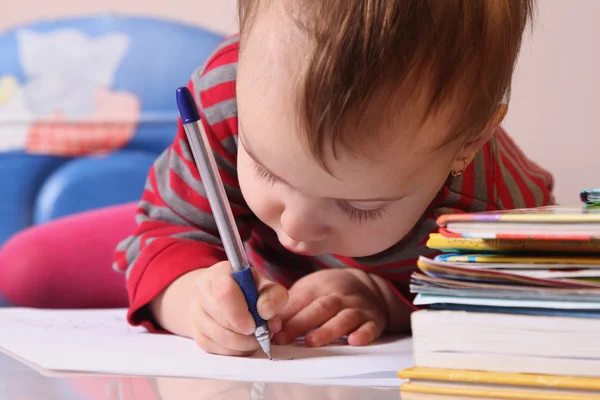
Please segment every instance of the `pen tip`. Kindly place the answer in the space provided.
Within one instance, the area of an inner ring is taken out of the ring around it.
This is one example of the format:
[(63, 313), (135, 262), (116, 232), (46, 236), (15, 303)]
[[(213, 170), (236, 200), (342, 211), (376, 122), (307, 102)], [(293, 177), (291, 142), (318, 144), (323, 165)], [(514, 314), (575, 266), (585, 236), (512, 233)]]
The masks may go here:
[(267, 353), (269, 360), (272, 360), (272, 356), (270, 352)]

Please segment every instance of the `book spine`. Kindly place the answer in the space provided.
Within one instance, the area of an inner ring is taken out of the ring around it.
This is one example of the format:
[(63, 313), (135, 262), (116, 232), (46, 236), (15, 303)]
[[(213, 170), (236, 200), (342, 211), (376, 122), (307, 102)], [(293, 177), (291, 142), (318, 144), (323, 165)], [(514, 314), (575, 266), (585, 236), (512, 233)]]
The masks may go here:
[(403, 370), (398, 372), (399, 379), (415, 379), (452, 382), (479, 383), (516, 386), (526, 386), (550, 388), (572, 389), (577, 390), (596, 390), (600, 392), (600, 378), (594, 378), (576, 377), (552, 375), (530, 374), (521, 374), (483, 371), (456, 370), (451, 369), (415, 367)]
[(437, 395), (468, 397), (490, 398), (512, 400), (600, 400), (600, 396), (584, 394), (580, 395), (544, 392), (521, 391), (506, 389), (484, 389), (464, 387), (442, 387), (418, 384), (410, 382), (401, 384), (400, 392), (410, 392)]

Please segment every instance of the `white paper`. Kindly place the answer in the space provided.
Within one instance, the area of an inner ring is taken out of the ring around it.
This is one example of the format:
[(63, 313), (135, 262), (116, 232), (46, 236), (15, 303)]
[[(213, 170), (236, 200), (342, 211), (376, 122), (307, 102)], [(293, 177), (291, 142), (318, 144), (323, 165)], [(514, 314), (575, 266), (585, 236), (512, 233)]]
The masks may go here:
[(143, 329), (129, 326), (125, 320), (126, 309), (94, 310), (44, 310), (21, 308), (0, 308), (0, 347), (27, 361), (47, 370), (113, 374), (227, 379), (241, 381), (280, 382), (294, 382), (318, 384), (335, 384), (369, 386), (398, 386), (401, 381), (396, 375), (399, 370), (413, 366), (412, 342), (410, 338), (387, 338), (371, 346), (353, 347), (342, 343), (321, 348), (307, 348), (300, 342), (287, 346), (274, 346), (272, 351), (275, 361), (270, 361), (261, 351), (248, 358), (219, 356), (204, 353), (192, 340), (167, 334), (150, 334)]

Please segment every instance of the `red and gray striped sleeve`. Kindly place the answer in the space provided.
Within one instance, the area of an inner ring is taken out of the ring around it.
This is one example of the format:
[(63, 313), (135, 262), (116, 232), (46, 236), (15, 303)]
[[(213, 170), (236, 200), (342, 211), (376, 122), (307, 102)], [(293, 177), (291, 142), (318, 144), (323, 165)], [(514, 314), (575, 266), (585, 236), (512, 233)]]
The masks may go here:
[(553, 193), (554, 184), (553, 177), (549, 172), (527, 157), (515, 142), (502, 128), (495, 136), (495, 172), (497, 193), (496, 194), (496, 204), (498, 209), (530, 208), (554, 204), (555, 200)]
[[(161, 329), (155, 325), (146, 305), (173, 281), (182, 275), (193, 270), (211, 266), (226, 259), (211, 210), (182, 125), (179, 120), (177, 134), (171, 146), (160, 155), (150, 169), (136, 215), (137, 228), (132, 234), (118, 245), (113, 268), (126, 274), (130, 304), (128, 319), (134, 325), (143, 325), (150, 329)], [(236, 165), (237, 143), (237, 113), (234, 96), (237, 50), (237, 38), (233, 37), (223, 43), (215, 52), (204, 67), (194, 73), (187, 86), (195, 96), (206, 132), (218, 165), (221, 176), (241, 235), (245, 239), (250, 233), (247, 218), (250, 212), (242, 197), (237, 178)]]

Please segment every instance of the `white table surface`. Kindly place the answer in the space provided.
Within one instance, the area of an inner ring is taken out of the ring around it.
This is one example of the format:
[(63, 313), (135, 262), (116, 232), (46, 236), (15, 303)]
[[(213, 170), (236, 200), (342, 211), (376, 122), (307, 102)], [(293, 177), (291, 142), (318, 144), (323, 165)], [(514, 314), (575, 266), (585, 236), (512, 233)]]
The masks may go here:
[(375, 400), (400, 399), (399, 388), (372, 388), (329, 386), (312, 386), (297, 384), (270, 383), (266, 384), (242, 382), (195, 379), (85, 375), (67, 374), (52, 376), (47, 376), (0, 352), (0, 400), (44, 400), (48, 399), (85, 400), (200, 400), (208, 399), (215, 400), (263, 400), (280, 399), (291, 400), (304, 399), (317, 400), (321, 399), (344, 400), (364, 399)]

